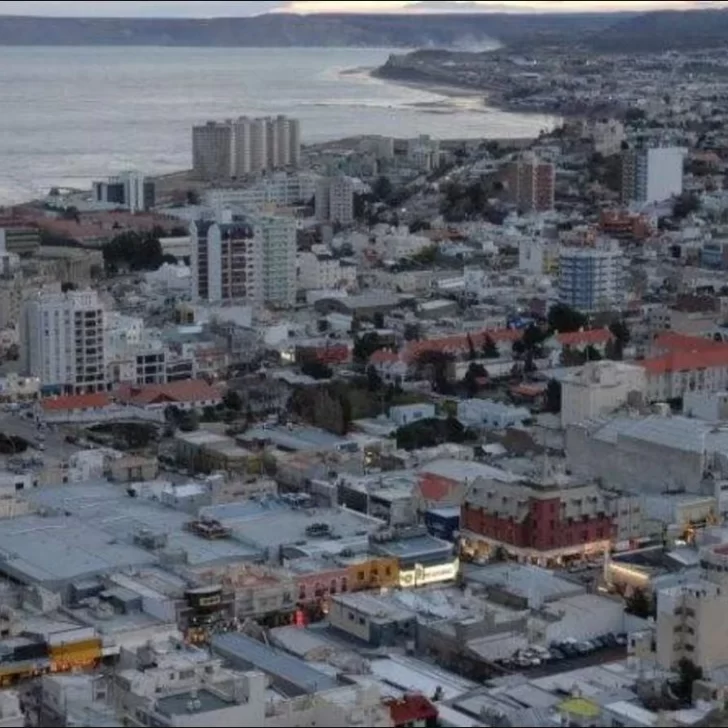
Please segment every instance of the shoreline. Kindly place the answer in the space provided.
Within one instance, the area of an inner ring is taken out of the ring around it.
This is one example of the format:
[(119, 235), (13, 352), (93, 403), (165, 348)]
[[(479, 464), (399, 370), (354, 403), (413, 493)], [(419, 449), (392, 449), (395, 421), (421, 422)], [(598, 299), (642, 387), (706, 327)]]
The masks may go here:
[(395, 85), (429, 92), (451, 98), (479, 98), (484, 108), (491, 108), (499, 111), (527, 116), (536, 116), (552, 117), (556, 119), (563, 119), (569, 116), (568, 112), (560, 111), (536, 110), (516, 108), (504, 103), (492, 95), (494, 93), (486, 88), (477, 89), (467, 85), (449, 84), (437, 81), (402, 79), (378, 74), (379, 68), (369, 69), (369, 74), (372, 78)]

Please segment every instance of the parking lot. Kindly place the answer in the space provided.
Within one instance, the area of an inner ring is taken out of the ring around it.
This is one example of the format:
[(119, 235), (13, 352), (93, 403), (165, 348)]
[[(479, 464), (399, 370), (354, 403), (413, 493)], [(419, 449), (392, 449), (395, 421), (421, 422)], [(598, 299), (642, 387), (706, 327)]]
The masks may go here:
[(507, 670), (518, 672), (526, 672), (530, 675), (546, 675), (567, 670), (573, 670), (588, 666), (621, 660), (626, 657), (627, 634), (611, 634), (588, 641), (579, 641), (571, 639), (552, 644), (547, 648), (534, 646), (519, 651), (509, 659), (496, 662)]

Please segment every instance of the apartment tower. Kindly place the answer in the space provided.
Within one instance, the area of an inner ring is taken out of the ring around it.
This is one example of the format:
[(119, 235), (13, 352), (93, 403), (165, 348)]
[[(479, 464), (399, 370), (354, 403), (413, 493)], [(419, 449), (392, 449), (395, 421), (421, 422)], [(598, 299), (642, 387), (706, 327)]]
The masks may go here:
[(245, 116), (222, 122), (208, 122), (204, 125), (193, 127), (193, 165), (195, 174), (199, 179), (212, 180), (235, 178), (298, 165), (300, 161), (300, 121), (280, 115), (276, 117), (252, 118)]
[(517, 161), (509, 163), (506, 167), (504, 178), (509, 202), (517, 206), (520, 213), (544, 212), (554, 209), (555, 183), (555, 167), (552, 163), (541, 162), (533, 153), (526, 153)]
[(26, 375), (39, 377), (43, 386), (55, 389), (60, 392), (79, 394), (106, 390), (105, 371), (104, 310), (96, 292), (89, 290), (60, 293), (41, 292), (24, 302), (20, 324), (21, 364)]

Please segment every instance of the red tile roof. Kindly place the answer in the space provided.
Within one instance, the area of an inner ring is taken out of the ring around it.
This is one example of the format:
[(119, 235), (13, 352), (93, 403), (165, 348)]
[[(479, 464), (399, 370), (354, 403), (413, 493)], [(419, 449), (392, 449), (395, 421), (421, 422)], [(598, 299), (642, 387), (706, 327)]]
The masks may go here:
[(382, 349), (381, 349), (374, 352), (370, 357), (369, 362), (372, 364), (376, 364), (393, 363), (398, 362), (400, 358), (398, 354)]
[(441, 502), (449, 498), (453, 490), (458, 484), (456, 481), (450, 479), (427, 473), (423, 473), (420, 477), (419, 482), (419, 488), (421, 496), (425, 501), (432, 502)]
[(656, 375), (676, 371), (685, 371), (723, 367), (728, 367), (728, 346), (720, 345), (712, 348), (689, 351), (674, 351), (664, 355), (643, 360), (641, 364), (648, 374)]
[(611, 332), (606, 328), (598, 328), (589, 330), (560, 333), (556, 334), (557, 341), (563, 346), (575, 346), (604, 345), (614, 338)]
[(42, 409), (46, 411), (66, 411), (101, 408), (108, 406), (112, 402), (108, 394), (101, 392), (95, 393), (78, 395), (62, 396), (43, 399), (41, 402)]
[[(467, 334), (459, 334), (453, 336), (414, 342), (410, 343), (404, 350), (404, 358), (408, 361), (413, 361), (424, 352), (433, 350), (455, 354), (467, 351), (469, 347)], [(496, 344), (504, 342), (514, 342), (522, 337), (522, 331), (508, 329), (500, 329), (496, 330), (485, 330), (469, 334), (475, 348), (482, 348), (487, 334)]]
[(435, 720), (439, 714), (435, 706), (425, 695), (415, 694), (410, 694), (400, 698), (393, 698), (384, 702), (389, 709), (392, 723), (395, 727), (408, 725), (418, 722), (431, 720)]
[(165, 384), (157, 384), (140, 386), (128, 385), (122, 385), (118, 391), (117, 396), (119, 400), (141, 406), (156, 403), (168, 402), (172, 404), (177, 403), (190, 403), (204, 401), (218, 401), (222, 399), (220, 391), (203, 380), (190, 379), (172, 382)]
[(655, 348), (667, 351), (693, 351), (713, 349), (726, 345), (721, 342), (717, 342), (712, 339), (702, 337), (670, 332), (666, 332), (657, 336), (653, 343)]

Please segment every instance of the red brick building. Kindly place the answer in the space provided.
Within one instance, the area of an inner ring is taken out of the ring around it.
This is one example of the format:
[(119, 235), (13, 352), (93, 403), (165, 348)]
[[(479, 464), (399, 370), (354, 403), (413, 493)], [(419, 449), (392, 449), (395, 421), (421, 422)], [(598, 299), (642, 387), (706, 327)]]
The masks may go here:
[(461, 546), (465, 555), (486, 555), (501, 547), (513, 558), (545, 565), (601, 553), (609, 549), (615, 529), (610, 507), (597, 485), (574, 486), (555, 478), (540, 482), (524, 480), (518, 483), (504, 483), (493, 480), (478, 480), (470, 488), (465, 497), (461, 510)]

